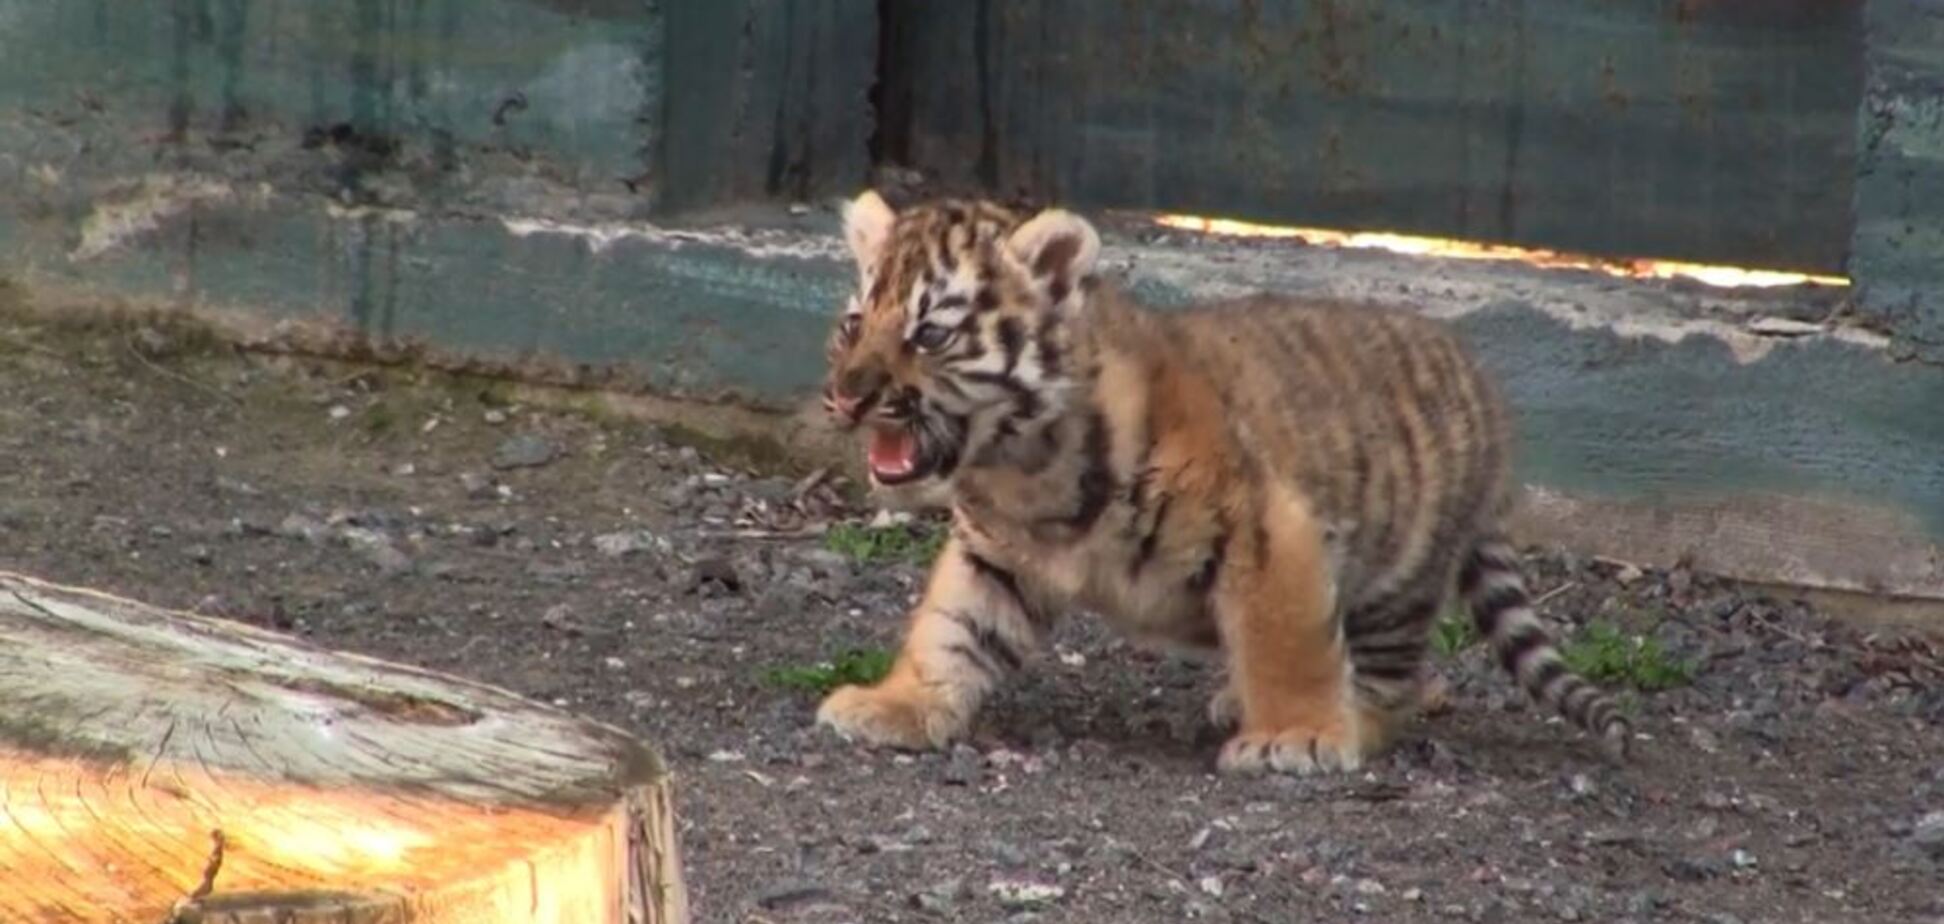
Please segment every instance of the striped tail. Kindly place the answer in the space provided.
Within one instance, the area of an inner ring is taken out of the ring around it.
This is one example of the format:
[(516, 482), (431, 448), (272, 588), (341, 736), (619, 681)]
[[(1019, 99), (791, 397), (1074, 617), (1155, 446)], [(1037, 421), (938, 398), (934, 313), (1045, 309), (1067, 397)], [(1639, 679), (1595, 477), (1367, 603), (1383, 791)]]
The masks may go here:
[(1464, 562), (1460, 577), (1460, 592), (1469, 606), (1480, 634), (1487, 638), (1504, 665), (1535, 700), (1552, 707), (1586, 731), (1600, 737), (1603, 749), (1615, 759), (1624, 759), (1632, 730), (1612, 700), (1593, 684), (1571, 673), (1533, 609), (1514, 547), (1501, 536), (1489, 536), (1481, 540)]

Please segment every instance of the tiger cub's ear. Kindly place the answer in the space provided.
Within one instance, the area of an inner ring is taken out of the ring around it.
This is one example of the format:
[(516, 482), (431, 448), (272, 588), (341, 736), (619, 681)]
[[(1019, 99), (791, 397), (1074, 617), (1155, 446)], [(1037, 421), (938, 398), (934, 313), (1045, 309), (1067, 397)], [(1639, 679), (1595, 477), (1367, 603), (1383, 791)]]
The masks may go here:
[(867, 273), (875, 268), (895, 221), (895, 212), (875, 190), (867, 190), (845, 205), (843, 212), (843, 220), (845, 237), (861, 272)]
[(1036, 281), (1047, 285), (1055, 291), (1072, 291), (1082, 279), (1092, 274), (1100, 248), (1099, 235), (1089, 222), (1075, 214), (1061, 209), (1050, 209), (1041, 212), (1015, 230), (1007, 240), (1007, 247), (1030, 272)]

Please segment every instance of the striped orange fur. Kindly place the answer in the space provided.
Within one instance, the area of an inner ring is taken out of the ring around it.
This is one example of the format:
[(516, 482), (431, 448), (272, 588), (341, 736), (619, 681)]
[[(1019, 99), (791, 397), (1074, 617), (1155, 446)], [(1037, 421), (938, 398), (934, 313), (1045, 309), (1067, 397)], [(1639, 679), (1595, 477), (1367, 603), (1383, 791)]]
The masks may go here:
[(1630, 729), (1608, 698), (1566, 669), (1535, 613), (1501, 526), (1511, 496), (1508, 411), (1452, 331), (1414, 313), (1370, 305), (1263, 296), (1164, 314), (1145, 310), (1094, 274), (1101, 239), (1086, 220), (1060, 209), (1027, 214), (983, 201), (935, 201), (897, 211), (868, 191), (847, 207), (844, 231), (857, 260), (859, 286), (830, 340), (826, 406), (839, 421), (866, 433), (874, 485), (889, 503), (949, 505), (954, 527), (889, 675), (875, 686), (838, 689), (820, 706), (819, 720), (852, 737), (908, 748), (940, 747), (964, 732), (986, 695), (1034, 654), (1063, 608), (1086, 607), (1143, 641), (1222, 651), (1228, 674), (1210, 714), (1237, 727), (1217, 760), (1225, 771), (1352, 769), (1379, 752), (1424, 693), (1426, 641), (1437, 612), (1457, 593), (1523, 687), (1623, 753)]

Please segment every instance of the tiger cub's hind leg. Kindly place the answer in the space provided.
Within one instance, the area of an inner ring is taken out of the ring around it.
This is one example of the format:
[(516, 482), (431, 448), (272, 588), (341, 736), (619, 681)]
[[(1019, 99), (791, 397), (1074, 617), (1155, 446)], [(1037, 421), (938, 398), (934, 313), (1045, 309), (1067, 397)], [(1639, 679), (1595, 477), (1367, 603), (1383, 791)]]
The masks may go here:
[(1275, 771), (1299, 773), (1357, 769), (1368, 755), (1377, 717), (1360, 706), (1354, 689), (1348, 650), (1337, 620), (1332, 559), (1321, 528), (1298, 499), (1279, 497), (1259, 513), (1261, 523), (1231, 543), (1212, 600), (1229, 666), (1228, 681), (1239, 709), (1239, 729), (1219, 753), (1218, 768), (1230, 774)]

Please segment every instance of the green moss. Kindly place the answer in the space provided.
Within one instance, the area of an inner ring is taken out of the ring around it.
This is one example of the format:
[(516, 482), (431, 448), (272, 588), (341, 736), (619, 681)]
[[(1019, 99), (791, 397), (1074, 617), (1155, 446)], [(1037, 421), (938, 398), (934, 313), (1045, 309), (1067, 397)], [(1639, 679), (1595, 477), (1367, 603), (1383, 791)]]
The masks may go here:
[(933, 561), (942, 549), (947, 537), (946, 530), (929, 525), (915, 524), (878, 527), (841, 522), (833, 526), (825, 537), (826, 547), (860, 564), (899, 562), (926, 565)]
[(1629, 635), (1611, 623), (1601, 622), (1590, 625), (1562, 649), (1562, 658), (1575, 673), (1592, 680), (1606, 682), (1624, 682), (1640, 690), (1651, 692), (1685, 685), (1691, 681), (1699, 666), (1697, 661), (1676, 659), (1669, 655), (1652, 635)]
[(764, 674), (764, 681), (774, 686), (820, 694), (824, 694), (841, 686), (854, 684), (865, 685), (874, 684), (887, 674), (893, 661), (892, 653), (883, 649), (852, 649), (841, 654), (831, 661), (808, 665), (775, 667)]
[(1474, 621), (1462, 606), (1454, 605), (1445, 609), (1434, 624), (1430, 639), (1431, 647), (1441, 655), (1449, 657), (1477, 643), (1480, 639)]

